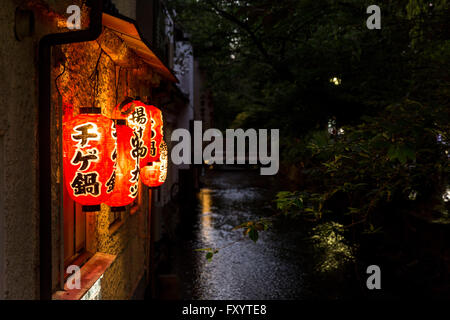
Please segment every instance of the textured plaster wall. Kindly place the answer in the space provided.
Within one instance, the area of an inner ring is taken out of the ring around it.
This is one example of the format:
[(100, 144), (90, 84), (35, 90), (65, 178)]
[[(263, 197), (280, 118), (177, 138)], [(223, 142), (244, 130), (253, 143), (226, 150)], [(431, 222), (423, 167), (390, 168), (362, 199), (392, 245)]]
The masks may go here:
[(19, 1), (3, 1), (0, 13), (0, 40), (2, 44), (0, 48), (0, 114), (0, 135), (2, 140), (0, 154), (3, 163), (0, 184), (1, 201), (0, 248), (3, 254), (0, 254), (1, 287), (0, 298), (9, 299), (32, 299), (38, 297), (38, 248), (37, 233), (38, 229), (37, 192), (36, 188), (37, 180), (37, 154), (36, 125), (37, 109), (35, 53), (37, 43), (31, 38), (27, 38), (19, 42), (15, 39), (14, 30), (14, 12)]
[[(106, 272), (101, 282), (102, 292), (102, 299), (128, 299), (132, 294), (139, 280), (144, 274), (144, 269), (146, 262), (147, 245), (149, 245), (149, 237), (146, 230), (147, 226), (147, 215), (145, 211), (149, 208), (145, 205), (140, 206), (143, 209), (131, 216), (127, 211), (124, 223), (118, 230), (111, 232), (109, 226), (109, 221), (108, 216), (109, 210), (106, 205), (102, 205), (102, 210), (97, 217), (98, 243), (97, 251), (118, 255), (118, 257)], [(148, 203), (148, 199), (146, 196), (142, 203)]]
[[(58, 143), (58, 126), (57, 114), (63, 103), (72, 105), (74, 109), (66, 108), (65, 115), (78, 115), (80, 107), (96, 106), (102, 108), (102, 114), (109, 117), (114, 107), (127, 96), (139, 96), (147, 100), (150, 87), (159, 84), (159, 77), (130, 50), (126, 46), (118, 36), (105, 28), (102, 34), (96, 41), (61, 46), (54, 49), (53, 54), (54, 65), (53, 72), (53, 77), (55, 85), (53, 92), (53, 111), (55, 115), (55, 123), (54, 138)], [(147, 261), (148, 247), (150, 243), (147, 231), (147, 224), (149, 211), (148, 194), (148, 188), (141, 184), (141, 204), (138, 211), (131, 215), (129, 208), (124, 214), (120, 227), (110, 227), (110, 208), (106, 205), (102, 204), (100, 212), (94, 214), (94, 228), (92, 236), (93, 240), (89, 247), (93, 251), (117, 255), (116, 259), (104, 275), (101, 281), (101, 293), (102, 299), (129, 299), (138, 283), (144, 274)], [(61, 265), (61, 256), (60, 249), (62, 234), (54, 242), (54, 272), (53, 276), (54, 290), (59, 290), (59, 278), (63, 269), (56, 267)], [(54, 192), (54, 208), (60, 208), (60, 189), (58, 184), (61, 180), (56, 170), (54, 176), (55, 185)], [(60, 164), (60, 146), (55, 143), (53, 159), (56, 169)], [(55, 209), (55, 229), (61, 222), (60, 218), (61, 214)], [(58, 230), (54, 229), (54, 234), (59, 234)]]

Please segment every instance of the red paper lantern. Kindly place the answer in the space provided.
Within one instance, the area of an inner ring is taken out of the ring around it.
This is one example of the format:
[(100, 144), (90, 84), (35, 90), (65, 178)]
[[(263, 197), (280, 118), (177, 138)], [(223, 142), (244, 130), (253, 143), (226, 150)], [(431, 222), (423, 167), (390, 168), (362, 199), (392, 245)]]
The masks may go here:
[[(88, 211), (99, 211), (99, 205), (107, 200), (114, 190), (115, 180), (115, 173), (116, 141), (114, 127), (114, 123), (109, 119), (99, 114), (89, 113), (91, 114), (82, 114), (63, 124), (63, 167), (66, 186), (70, 196), (74, 201), (84, 206), (83, 210)], [(100, 112), (91, 107), (90, 112)]]
[(134, 101), (133, 99), (128, 97), (124, 101), (117, 105), (116, 106), (113, 110), (111, 114), (111, 119), (116, 120), (127, 120), (128, 117), (130, 113), (134, 110), (135, 104), (133, 103)]
[(131, 203), (136, 197), (138, 193), (139, 173), (139, 168), (137, 164), (136, 158), (132, 156), (132, 141), (134, 134), (133, 130), (126, 125), (124, 120), (117, 120), (116, 123), (117, 147), (117, 160), (116, 164), (115, 187), (109, 199), (104, 203), (116, 210), (120, 210), (125, 206)]
[(162, 112), (157, 108), (153, 106), (145, 104), (139, 101), (134, 101), (122, 107), (123, 109), (130, 110), (128, 118), (128, 123), (131, 128), (133, 128), (135, 135), (135, 142), (133, 146), (136, 150), (139, 156), (139, 164), (141, 168), (152, 162), (159, 161), (160, 153), (160, 145), (163, 138), (163, 123)]
[(146, 185), (150, 187), (157, 187), (161, 185), (165, 182), (167, 176), (168, 154), (166, 142), (162, 141), (161, 143), (160, 158), (158, 162), (154, 162), (150, 165), (146, 166), (142, 168), (140, 174), (142, 182)]
[(62, 118), (64, 123), (65, 123), (73, 119), (73, 113), (74, 107), (71, 103), (67, 101), (63, 101), (63, 114)]
[(161, 148), (163, 140), (163, 118), (161, 110), (155, 107), (150, 105), (148, 107), (150, 111), (151, 115), (151, 139), (150, 156), (148, 162), (156, 162), (160, 161), (160, 156)]

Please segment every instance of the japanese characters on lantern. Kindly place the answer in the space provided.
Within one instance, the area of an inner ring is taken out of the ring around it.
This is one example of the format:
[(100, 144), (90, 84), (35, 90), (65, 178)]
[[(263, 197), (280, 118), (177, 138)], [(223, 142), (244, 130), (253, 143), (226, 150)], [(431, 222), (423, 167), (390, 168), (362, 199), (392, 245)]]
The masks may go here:
[[(160, 153), (160, 147), (163, 137), (163, 121), (162, 112), (157, 108), (151, 105), (147, 105), (139, 101), (134, 101), (129, 104), (135, 105), (128, 117), (129, 126), (135, 131), (135, 137), (133, 146), (136, 154), (139, 158), (139, 164), (141, 168), (152, 162), (159, 161)], [(127, 106), (124, 108), (132, 109)]]
[(151, 145), (151, 136), (150, 131), (151, 119), (151, 115), (146, 105), (138, 101), (134, 101), (130, 103), (135, 108), (131, 108), (130, 107), (131, 111), (128, 117), (128, 125), (133, 129), (132, 148), (132, 155), (136, 161), (136, 172), (141, 167), (145, 166), (150, 159), (150, 154), (149, 149)]
[[(63, 163), (65, 184), (71, 198), (76, 202), (84, 206), (94, 206), (99, 205), (107, 200), (114, 189), (115, 183), (116, 141), (114, 128), (111, 120), (99, 114), (82, 114), (64, 123), (63, 128)], [(88, 210), (88, 207), (82, 209)]]
[(165, 182), (167, 176), (168, 156), (167, 145), (163, 140), (161, 143), (160, 158), (158, 162), (154, 162), (150, 165), (141, 168), (141, 176), (142, 182), (146, 185), (150, 187), (157, 187), (161, 185)]
[(115, 186), (109, 199), (105, 203), (111, 207), (123, 207), (131, 203), (136, 197), (138, 193), (139, 172), (139, 168), (136, 164), (136, 159), (132, 155), (132, 140), (134, 136), (134, 131), (119, 120), (115, 126), (115, 129), (117, 137), (116, 167), (115, 182)]
[(163, 119), (161, 110), (153, 106), (148, 106), (151, 116), (151, 146), (149, 152), (150, 152), (149, 161), (147, 162), (158, 162), (160, 159), (161, 145), (163, 142)]

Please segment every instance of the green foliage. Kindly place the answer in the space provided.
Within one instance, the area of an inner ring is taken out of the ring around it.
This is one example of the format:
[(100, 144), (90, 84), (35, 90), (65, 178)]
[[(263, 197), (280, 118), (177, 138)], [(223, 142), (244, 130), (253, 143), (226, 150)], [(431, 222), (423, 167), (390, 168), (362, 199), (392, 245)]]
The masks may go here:
[(266, 231), (271, 225), (271, 219), (265, 218), (264, 218), (257, 221), (252, 221), (246, 222), (233, 228), (233, 230), (242, 229), (243, 229), (243, 235), (248, 237), (255, 242), (258, 240), (259, 236), (259, 231)]
[[(438, 134), (444, 141), (448, 141), (449, 124), (444, 122), (440, 125), (435, 121), (443, 112), (442, 108), (434, 109), (406, 99), (404, 102), (388, 106), (378, 117), (365, 117), (363, 123), (352, 127), (344, 127), (344, 134), (332, 136), (327, 133), (317, 133), (312, 136), (309, 146), (311, 152), (310, 157), (317, 162), (312, 164), (316, 170), (311, 171), (317, 180), (322, 182), (317, 193), (299, 192), (280, 192), (277, 196), (277, 208), (286, 214), (299, 213), (305, 214), (314, 213), (317, 218), (322, 217), (327, 203), (337, 194), (344, 198), (346, 210), (343, 214), (352, 217), (351, 221), (365, 223), (367, 232), (378, 232), (381, 226), (374, 226), (374, 215), (380, 212), (379, 208), (393, 202), (399, 207), (410, 200), (409, 196), (411, 192), (416, 192), (415, 203), (437, 203), (448, 182), (448, 145), (437, 141)], [(429, 212), (434, 209), (430, 205)]]
[(219, 249), (207, 248), (200, 248), (202, 249), (197, 249), (194, 251), (199, 251), (206, 252), (205, 255), (205, 257), (209, 262), (212, 261), (213, 256), (219, 252)]
[(285, 216), (294, 217), (301, 215), (305, 218), (309, 219), (314, 220), (320, 219), (325, 211), (323, 206), (327, 196), (317, 193), (300, 192), (296, 191), (296, 192), (283, 191), (278, 193), (275, 200), (277, 207)]
[[(398, 88), (407, 81), (408, 73), (404, 65), (409, 60), (407, 19), (402, 12), (406, 1), (400, 1), (383, 6), (383, 32), (371, 32), (365, 27), (366, 9), (370, 1), (351, 0), (341, 1), (324, 0), (320, 1), (302, 0), (278, 1), (274, 0), (232, 1), (194, 0), (169, 0), (167, 6), (177, 11), (176, 20), (191, 36), (190, 40), (194, 46), (194, 53), (208, 74), (208, 87), (212, 90), (215, 106), (216, 122), (221, 128), (230, 127), (231, 123), (244, 127), (281, 127), (283, 136), (299, 137), (319, 125), (324, 125), (329, 117), (338, 109), (341, 114), (350, 113), (356, 116), (383, 102), (404, 94)], [(342, 85), (337, 88), (328, 81), (333, 75), (342, 78)], [(381, 82), (379, 77), (384, 74), (391, 74)]]
[[(450, 13), (448, 0), (425, 1), (415, 0), (385, 1), (380, 4), (382, 12), (382, 30), (369, 30), (365, 27), (367, 6), (374, 4), (367, 0), (285, 0), (216, 1), (212, 0), (167, 0), (168, 7), (176, 11), (176, 22), (191, 35), (195, 55), (208, 76), (207, 86), (213, 94), (217, 127), (224, 129), (229, 127), (280, 128), (281, 163), (295, 164), (302, 169), (303, 179), (298, 191), (280, 192), (275, 201), (281, 214), (294, 217), (299, 216), (315, 221), (329, 216), (349, 222), (346, 227), (363, 226), (367, 233), (380, 232), (383, 222), (382, 216), (386, 207), (401, 209), (411, 205), (416, 210), (432, 211), (442, 202), (441, 195), (448, 182), (448, 158), (450, 106), (450, 40), (448, 36)], [(265, 225), (254, 221), (237, 226), (245, 235), (256, 242)], [(336, 128), (343, 128), (344, 134), (329, 134), (326, 127), (330, 119), (334, 119)], [(338, 86), (330, 81), (334, 76), (342, 80)], [(442, 142), (436, 142), (439, 134)]]

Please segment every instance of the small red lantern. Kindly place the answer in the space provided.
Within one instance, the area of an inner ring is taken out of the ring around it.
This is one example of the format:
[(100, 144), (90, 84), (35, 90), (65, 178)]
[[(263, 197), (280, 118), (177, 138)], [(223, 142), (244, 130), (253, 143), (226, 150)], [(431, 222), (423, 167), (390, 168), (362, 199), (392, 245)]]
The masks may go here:
[(101, 203), (105, 202), (111, 195), (115, 185), (115, 173), (116, 139), (114, 135), (114, 123), (109, 119), (101, 115), (99, 108), (80, 108), (81, 114), (68, 121), (63, 124), (63, 166), (66, 185), (69, 194), (74, 201), (84, 206), (83, 211), (99, 211)]
[(139, 168), (137, 164), (136, 158), (132, 156), (132, 141), (134, 134), (133, 130), (127, 126), (125, 120), (116, 120), (117, 150), (117, 156), (115, 182), (115, 187), (109, 199), (105, 203), (114, 211), (120, 211), (124, 209), (123, 207), (131, 203), (136, 197), (138, 193), (139, 175)]
[(150, 165), (143, 167), (140, 174), (142, 182), (146, 185), (150, 187), (157, 187), (161, 185), (165, 182), (167, 176), (168, 154), (166, 142), (162, 141), (161, 143), (160, 158), (158, 162), (154, 162)]
[(160, 161), (161, 145), (163, 141), (163, 118), (161, 110), (151, 105), (146, 107), (148, 107), (151, 115), (151, 142), (149, 162), (156, 162)]

